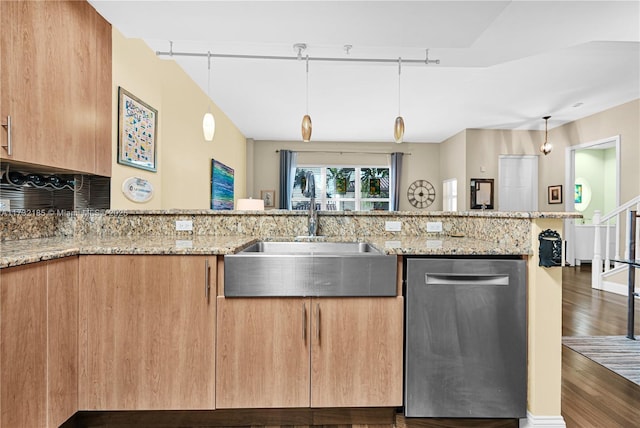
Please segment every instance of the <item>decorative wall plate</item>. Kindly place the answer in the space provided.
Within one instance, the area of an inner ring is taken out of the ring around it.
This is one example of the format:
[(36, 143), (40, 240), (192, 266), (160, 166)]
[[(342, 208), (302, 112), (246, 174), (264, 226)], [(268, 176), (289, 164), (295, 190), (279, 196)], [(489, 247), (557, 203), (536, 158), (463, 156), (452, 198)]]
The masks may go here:
[(152, 184), (148, 181), (144, 179), (136, 177), (130, 177), (125, 179), (122, 185), (122, 191), (125, 196), (130, 200), (134, 202), (141, 203), (146, 202), (152, 198), (153, 194), (153, 188)]

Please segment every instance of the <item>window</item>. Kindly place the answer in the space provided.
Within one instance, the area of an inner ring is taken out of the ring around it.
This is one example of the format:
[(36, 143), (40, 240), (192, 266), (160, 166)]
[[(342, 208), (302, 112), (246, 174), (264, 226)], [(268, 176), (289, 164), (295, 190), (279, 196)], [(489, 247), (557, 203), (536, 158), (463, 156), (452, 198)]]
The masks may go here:
[(309, 198), (304, 197), (302, 193), (302, 180), (308, 170), (313, 172), (316, 184), (316, 209), (321, 210), (335, 210), (356, 211), (389, 210), (389, 167), (354, 167), (332, 166), (299, 166), (296, 170), (292, 200), (292, 208), (296, 210), (305, 210), (309, 208)]
[(457, 179), (449, 179), (443, 181), (443, 211), (457, 211)]

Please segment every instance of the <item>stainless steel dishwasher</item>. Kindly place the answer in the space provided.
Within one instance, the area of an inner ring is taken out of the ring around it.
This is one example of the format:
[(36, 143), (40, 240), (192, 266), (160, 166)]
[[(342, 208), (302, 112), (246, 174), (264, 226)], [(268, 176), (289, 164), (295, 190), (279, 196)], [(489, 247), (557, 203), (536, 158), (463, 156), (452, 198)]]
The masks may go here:
[(517, 418), (526, 417), (527, 391), (526, 286), (525, 261), (518, 259), (407, 258), (406, 263), (405, 405), (404, 410), (406, 417)]

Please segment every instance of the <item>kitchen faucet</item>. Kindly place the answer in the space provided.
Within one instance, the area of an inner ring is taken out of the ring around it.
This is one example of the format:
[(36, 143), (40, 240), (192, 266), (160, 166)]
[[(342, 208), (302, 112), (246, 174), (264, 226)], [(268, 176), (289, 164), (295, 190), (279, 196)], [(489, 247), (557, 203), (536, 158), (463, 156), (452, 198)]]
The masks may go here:
[(305, 175), (305, 185), (303, 191), (303, 195), (310, 198), (309, 212), (308, 221), (308, 236), (317, 236), (318, 222), (317, 213), (315, 207), (315, 196), (316, 191), (314, 175), (312, 171), (307, 171)]

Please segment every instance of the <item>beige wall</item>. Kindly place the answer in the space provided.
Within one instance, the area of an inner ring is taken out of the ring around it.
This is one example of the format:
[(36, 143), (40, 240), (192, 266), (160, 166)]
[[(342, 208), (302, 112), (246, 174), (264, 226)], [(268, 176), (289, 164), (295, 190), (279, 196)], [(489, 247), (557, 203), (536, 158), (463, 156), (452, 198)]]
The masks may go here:
[[(251, 197), (259, 198), (261, 190), (270, 190), (276, 189), (276, 199), (279, 200), (279, 154), (275, 150), (286, 149), (298, 152), (298, 164), (364, 165), (389, 165), (390, 160), (389, 153), (394, 152), (404, 152), (401, 180), (400, 210), (405, 211), (417, 210), (407, 201), (406, 193), (409, 184), (418, 179), (423, 179), (431, 182), (436, 189), (437, 199), (428, 210), (440, 210), (442, 206), (439, 158), (439, 144), (417, 144), (405, 143), (401, 145), (389, 143), (317, 142), (308, 143), (289, 141), (254, 141), (252, 150), (254, 156), (248, 163), (253, 162), (253, 181)], [(336, 153), (321, 153), (323, 152), (338, 152)]]
[[(621, 140), (621, 189), (620, 202), (623, 203), (640, 194), (640, 139), (640, 98), (613, 108), (564, 125), (550, 131), (550, 138), (553, 142), (561, 147), (573, 146), (596, 141), (619, 135)], [(564, 174), (564, 164), (562, 170)]]
[(630, 102), (559, 127), (549, 130), (549, 139), (553, 144), (553, 150), (548, 156), (540, 155), (539, 148), (544, 139), (544, 131), (491, 130), (483, 129), (467, 129), (442, 142), (440, 163), (442, 172), (441, 179), (458, 178), (458, 210), (467, 210), (469, 206), (468, 183), (471, 178), (495, 178), (495, 203), (499, 210), (499, 202), (497, 193), (498, 181), (498, 160), (500, 155), (539, 155), (538, 187), (539, 191), (539, 211), (564, 211), (564, 204), (548, 204), (546, 187), (565, 183), (565, 159), (567, 147), (600, 140), (617, 135), (621, 135), (621, 202), (625, 202), (640, 194), (640, 170), (637, 166), (640, 161), (640, 100), (635, 100)]
[(466, 130), (451, 137), (440, 144), (440, 157), (441, 181), (452, 179), (457, 179), (457, 206), (459, 211), (464, 211), (469, 209), (469, 196), (466, 175)]
[[(216, 133), (213, 142), (205, 142), (202, 132), (202, 118), (209, 104), (209, 98), (173, 60), (159, 59), (149, 47), (141, 40), (126, 38), (113, 28), (113, 140), (111, 192), (111, 209), (172, 209), (176, 208), (207, 209), (210, 205), (210, 163), (213, 158), (233, 168), (235, 180), (235, 198), (244, 197), (246, 186), (246, 139), (224, 113), (216, 105), (210, 104), (216, 120)], [(157, 173), (150, 172), (117, 163), (117, 94), (119, 85), (158, 110), (157, 157)], [(125, 198), (121, 191), (122, 182), (131, 175), (149, 180), (154, 188), (154, 196), (149, 202), (141, 204), (132, 202)]]

